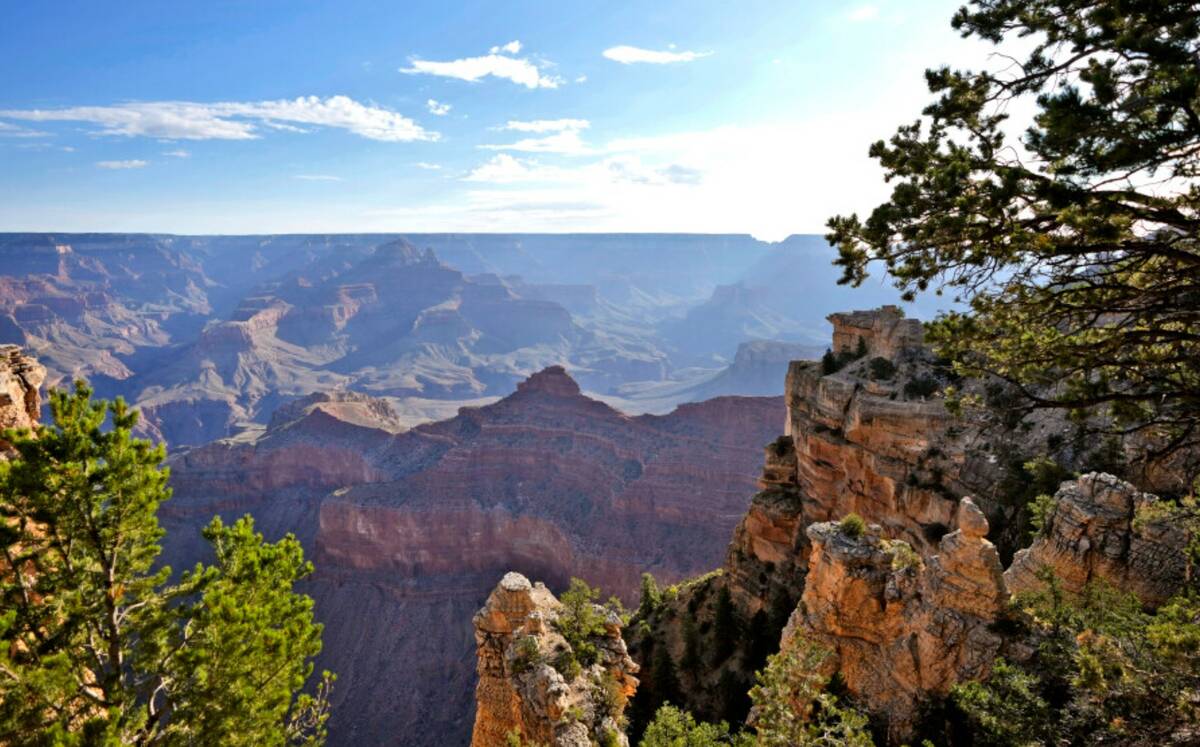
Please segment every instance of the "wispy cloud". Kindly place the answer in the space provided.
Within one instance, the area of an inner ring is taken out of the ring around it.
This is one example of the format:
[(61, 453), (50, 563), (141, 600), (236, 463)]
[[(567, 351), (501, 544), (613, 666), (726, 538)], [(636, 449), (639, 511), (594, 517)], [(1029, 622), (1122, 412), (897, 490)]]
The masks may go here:
[(418, 162), (413, 165), (419, 168), (427, 170), (439, 170), (443, 167), (439, 164), (427, 162)]
[(659, 64), (665, 64), (685, 62), (691, 62), (700, 58), (709, 56), (713, 52), (674, 51), (673, 45), (667, 50), (652, 50), (626, 45), (620, 45), (606, 49), (602, 53), (605, 58), (624, 64), (642, 63)]
[(441, 102), (431, 98), (427, 100), (426, 105), (427, 110), (432, 114), (439, 116), (443, 116), (451, 112), (452, 106), (449, 104)]
[(588, 128), (591, 123), (587, 120), (581, 119), (561, 118), (552, 120), (547, 119), (537, 120), (510, 120), (498, 129), (525, 132), (541, 133), (568, 130), (580, 130)]
[(191, 154), (189, 151), (180, 149), (178, 150), (166, 151), (162, 153), (162, 155), (175, 158), (190, 158)]
[(108, 160), (96, 162), (96, 166), (103, 169), (115, 170), (136, 169), (143, 168), (149, 164), (144, 160), (132, 159), (134, 160)]
[(340, 182), (345, 180), (342, 177), (333, 175), (319, 174), (298, 174), (293, 176), (294, 179), (306, 181)]
[(520, 42), (514, 41), (504, 45), (492, 47), (487, 55), (444, 61), (433, 61), (414, 58), (410, 61), (410, 67), (399, 69), (404, 74), (426, 74), (474, 82), (489, 76), (504, 79), (531, 89), (540, 88), (556, 88), (564, 81), (556, 76), (544, 75), (537, 64), (527, 58), (520, 58), (507, 55), (516, 55), (522, 48)]
[(527, 121), (511, 120), (498, 129), (504, 130), (540, 134), (545, 136), (539, 137), (524, 138), (512, 143), (500, 144), (484, 144), (479, 147), (490, 150), (503, 150), (536, 153), (552, 153), (572, 155), (581, 155), (589, 152), (590, 148), (583, 142), (580, 132), (591, 125), (587, 119), (563, 119), (550, 120), (533, 120)]
[(49, 135), (49, 133), (25, 128), (14, 125), (10, 123), (0, 122), (0, 137), (18, 137), (23, 138), (44, 137)]
[(849, 20), (857, 22), (861, 22), (875, 20), (879, 15), (879, 9), (877, 5), (868, 4), (854, 8), (848, 15)]
[(439, 134), (424, 129), (412, 119), (382, 107), (360, 103), (346, 96), (317, 97), (309, 96), (288, 100), (205, 103), (176, 101), (127, 103), (108, 106), (84, 106), (44, 110), (0, 110), (0, 118), (34, 121), (78, 121), (89, 122), (99, 127), (98, 135), (137, 136), (189, 140), (219, 139), (246, 140), (261, 137), (260, 128), (305, 132), (298, 125), (343, 129), (368, 139), (393, 142), (438, 140)]

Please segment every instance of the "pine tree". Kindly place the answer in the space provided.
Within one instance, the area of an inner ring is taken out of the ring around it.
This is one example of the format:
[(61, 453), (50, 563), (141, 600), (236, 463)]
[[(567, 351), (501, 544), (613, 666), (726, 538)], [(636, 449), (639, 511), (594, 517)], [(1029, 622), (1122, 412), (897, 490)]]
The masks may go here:
[[(933, 100), (920, 119), (871, 147), (894, 191), (865, 221), (856, 215), (832, 217), (828, 239), (838, 248), (844, 283), (861, 284), (872, 262), (884, 266), (908, 300), (927, 290), (945, 291), (969, 305), (969, 311), (946, 314), (930, 327), (929, 337), (961, 374), (998, 376), (1016, 386), (1024, 399), (1023, 409), (1062, 408), (1080, 416), (1098, 412), (1106, 417), (1088, 419), (1090, 426), (1113, 435), (1140, 434), (1150, 446), (1137, 453), (1150, 461), (1183, 454), (1200, 443), (1200, 239), (1200, 67), (1200, 6), (1189, 0), (976, 0), (953, 15), (952, 25), (960, 32), (998, 46), (996, 70), (931, 69), (925, 75)], [(1009, 118), (1026, 106), (1037, 111), (1016, 139)]]
[(248, 516), (228, 528), (217, 519), (203, 532), (218, 558), (213, 566), (197, 566), (172, 585), (170, 568), (154, 568), (163, 534), (155, 515), (170, 495), (162, 448), (130, 436), (138, 416), (121, 402), (92, 401), (90, 389), (77, 383), (74, 393), (52, 392), (53, 426), (40, 426), (35, 433), (8, 431), (3, 437), (14, 445), (18, 457), (0, 466), (0, 672), (0, 734), (24, 736), (16, 742), (67, 744), (314, 744), (322, 741), (331, 679), (327, 674), (314, 697), (297, 695), (312, 670), (310, 660), (320, 649), (320, 626), (312, 621), (312, 599), (292, 592), (293, 583), (312, 571), (294, 537), (266, 544)]
[(714, 621), (713, 665), (717, 666), (726, 660), (735, 649), (740, 636), (736, 613), (728, 587), (722, 585), (717, 597)]

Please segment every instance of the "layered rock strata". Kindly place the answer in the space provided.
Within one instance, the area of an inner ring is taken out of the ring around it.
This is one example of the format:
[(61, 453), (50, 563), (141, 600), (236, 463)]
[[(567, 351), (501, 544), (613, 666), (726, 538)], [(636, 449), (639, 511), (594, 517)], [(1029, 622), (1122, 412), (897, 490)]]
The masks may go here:
[(1017, 552), (1005, 576), (1009, 588), (1014, 594), (1040, 589), (1043, 585), (1038, 572), (1049, 569), (1067, 593), (1080, 593), (1089, 582), (1101, 580), (1121, 590), (1134, 594), (1147, 606), (1156, 606), (1181, 590), (1190, 578), (1191, 570), (1188, 555), (1188, 534), (1182, 526), (1160, 511), (1161, 503), (1157, 497), (1137, 490), (1134, 486), (1108, 474), (1092, 473), (1063, 484), (1056, 494), (1043, 528), (1030, 547)]
[(469, 737), (476, 669), (470, 619), (503, 573), (514, 569), (559, 590), (575, 575), (634, 604), (640, 572), (648, 570), (668, 583), (718, 565), (731, 531), (745, 511), (763, 445), (779, 431), (783, 398), (726, 397), (682, 406), (671, 414), (630, 417), (586, 396), (564, 370), (555, 366), (525, 380), (515, 393), (493, 405), (463, 408), (455, 418), (395, 433), (391, 410), (381, 401), (350, 394), (309, 397), (281, 407), (265, 433), (218, 442), (171, 457), (173, 497), (162, 511), (170, 533), (163, 559), (174, 568), (190, 567), (205, 549), (198, 530), (217, 512), (230, 519), (250, 512), (267, 537), (296, 533), (318, 569), (305, 588), (315, 599), (325, 647), (318, 665), (339, 673), (331, 731), (333, 744), (385, 743), (403, 730), (408, 745), (464, 744)]
[[(1050, 568), (1068, 592), (1079, 592), (1091, 581), (1103, 580), (1155, 607), (1191, 580), (1186, 535), (1156, 499), (1107, 474), (1091, 473), (1061, 484), (1041, 535), (1004, 570), (1002, 554), (989, 538), (1022, 536), (1021, 524), (993, 531), (989, 515), (1008, 522), (1017, 509), (999, 487), (1013, 437), (1036, 444), (1063, 427), (1046, 418), (1025, 428), (988, 432), (978, 421), (952, 419), (938, 392), (945, 376), (922, 345), (919, 324), (886, 309), (834, 315), (833, 361), (791, 363), (786, 388), (788, 432), (767, 446), (759, 490), (734, 534), (721, 572), (679, 587), (678, 598), (631, 626), (631, 651), (643, 666), (651, 666), (650, 654), (665, 645), (676, 663), (685, 655), (685, 620), (703, 628), (713, 598), (727, 590), (744, 625), (763, 634), (762, 615), (771, 619), (782, 602), (796, 604), (782, 640), (804, 635), (829, 648), (855, 705), (871, 711), (895, 744), (909, 737), (919, 703), (945, 695), (958, 682), (986, 677), (997, 655), (1019, 661), (1031, 655), (1033, 644), (1009, 632), (1023, 626), (1007, 625), (1013, 593), (1040, 588), (1039, 569)], [(682, 704), (704, 719), (729, 718), (730, 712), (706, 684), (723, 677), (752, 684), (755, 641), (740, 641), (738, 653), (685, 680)], [(841, 518), (857, 512), (869, 528), (864, 534), (842, 529)], [(959, 500), (969, 482), (990, 484), (990, 495)], [(963, 381), (958, 385), (983, 389), (981, 382)]]
[(471, 747), (505, 747), (515, 736), (521, 743), (561, 747), (590, 747), (595, 744), (629, 746), (621, 726), (626, 701), (636, 690), (638, 668), (625, 649), (619, 618), (597, 606), (595, 612), (606, 617), (603, 633), (590, 636), (586, 643), (596, 648), (596, 662), (575, 672), (559, 672), (552, 664), (576, 654), (557, 627), (565, 609), (542, 583), (533, 584), (519, 573), (507, 573), (474, 618), (479, 680), (476, 689), (476, 712)]

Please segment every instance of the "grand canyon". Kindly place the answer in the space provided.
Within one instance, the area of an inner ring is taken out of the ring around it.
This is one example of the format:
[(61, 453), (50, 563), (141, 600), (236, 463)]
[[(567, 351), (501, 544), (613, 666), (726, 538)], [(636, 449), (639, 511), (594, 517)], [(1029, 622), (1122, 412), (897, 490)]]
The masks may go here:
[(1200, 745), (1200, 3), (1183, 0), (964, 0), (696, 3), (471, 3), (450, 1), (93, 2), (6, 5), (0, 41), (0, 747), (1148, 747)]

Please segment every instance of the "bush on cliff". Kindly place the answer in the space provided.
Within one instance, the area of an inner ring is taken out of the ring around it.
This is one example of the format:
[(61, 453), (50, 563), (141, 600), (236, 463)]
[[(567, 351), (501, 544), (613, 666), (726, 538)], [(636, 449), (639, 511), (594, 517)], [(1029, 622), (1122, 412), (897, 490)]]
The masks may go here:
[(321, 627), (313, 622), (312, 599), (293, 592), (294, 584), (312, 571), (297, 540), (290, 535), (273, 544), (265, 542), (248, 516), (227, 527), (217, 517), (202, 533), (213, 549), (215, 564), (193, 568), (172, 584), (170, 568), (155, 568), (163, 532), (156, 518), (160, 505), (169, 498), (163, 448), (130, 436), (138, 417), (121, 402), (92, 401), (90, 390), (78, 383), (73, 393), (51, 392), (52, 426), (4, 434), (19, 455), (0, 468), (0, 622), (0, 733), (30, 744), (201, 744), (260, 745), (315, 744), (323, 741), (331, 677), (327, 672), (313, 696), (299, 694), (313, 668), (309, 660), (319, 652)]

